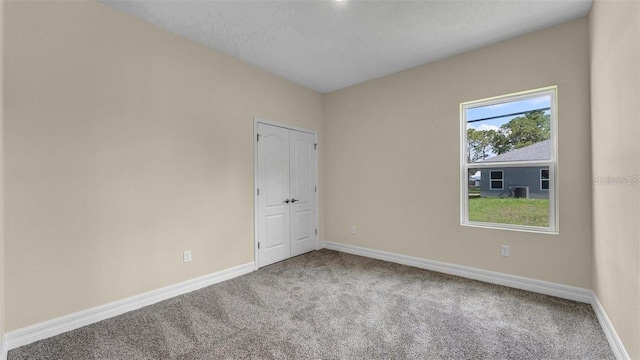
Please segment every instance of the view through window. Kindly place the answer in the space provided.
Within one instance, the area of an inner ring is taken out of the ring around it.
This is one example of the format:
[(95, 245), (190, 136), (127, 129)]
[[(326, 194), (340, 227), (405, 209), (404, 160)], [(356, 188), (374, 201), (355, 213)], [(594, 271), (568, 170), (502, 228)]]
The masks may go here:
[(461, 216), (463, 225), (472, 225), (555, 232), (557, 230), (555, 204), (555, 190), (556, 156), (555, 152), (556, 106), (556, 88), (552, 87), (461, 104), (462, 138), (462, 203)]

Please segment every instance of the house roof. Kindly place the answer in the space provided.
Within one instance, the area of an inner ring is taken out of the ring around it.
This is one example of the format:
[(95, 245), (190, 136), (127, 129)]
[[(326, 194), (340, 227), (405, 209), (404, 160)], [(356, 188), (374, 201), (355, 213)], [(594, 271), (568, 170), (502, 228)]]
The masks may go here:
[(551, 159), (551, 148), (552, 150), (551, 138), (522, 148), (512, 150), (503, 154), (484, 159), (480, 162), (497, 162), (518, 161), (547, 160)]

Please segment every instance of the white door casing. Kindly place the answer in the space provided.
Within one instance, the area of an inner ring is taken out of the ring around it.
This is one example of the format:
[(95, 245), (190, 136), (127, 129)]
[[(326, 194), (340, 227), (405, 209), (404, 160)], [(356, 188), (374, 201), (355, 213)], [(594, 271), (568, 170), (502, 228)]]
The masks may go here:
[(256, 138), (257, 144), (255, 148), (256, 194), (255, 224), (256, 266), (261, 267), (317, 249), (317, 157), (315, 133), (305, 129), (291, 128), (282, 124), (256, 119)]

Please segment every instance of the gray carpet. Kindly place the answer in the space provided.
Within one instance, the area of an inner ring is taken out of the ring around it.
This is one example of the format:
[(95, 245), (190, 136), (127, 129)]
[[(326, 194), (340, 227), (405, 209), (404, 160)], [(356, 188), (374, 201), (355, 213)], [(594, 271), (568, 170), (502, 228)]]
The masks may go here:
[(590, 305), (575, 302), (328, 250), (320, 250), (263, 268), (258, 271), (113, 318), (10, 351), (9, 360), (34, 359), (390, 359), (615, 359)]

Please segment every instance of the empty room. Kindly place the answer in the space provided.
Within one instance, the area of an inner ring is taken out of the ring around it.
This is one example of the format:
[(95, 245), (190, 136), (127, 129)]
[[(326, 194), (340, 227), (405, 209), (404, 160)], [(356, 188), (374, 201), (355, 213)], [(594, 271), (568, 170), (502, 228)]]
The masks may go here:
[(340, 0), (298, 1), (93, 0), (61, 1), (1, 0), (0, 115), (0, 360), (174, 359), (640, 359), (640, 0), (391, 1)]

